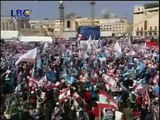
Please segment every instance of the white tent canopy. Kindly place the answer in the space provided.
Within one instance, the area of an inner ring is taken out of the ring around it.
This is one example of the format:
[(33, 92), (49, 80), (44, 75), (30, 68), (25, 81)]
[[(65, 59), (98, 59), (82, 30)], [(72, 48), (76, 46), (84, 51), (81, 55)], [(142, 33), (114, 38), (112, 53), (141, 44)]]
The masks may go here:
[(18, 38), (20, 39), (19, 40), (22, 42), (47, 42), (51, 43), (52, 41), (52, 37), (42, 36), (22, 36)]
[(19, 32), (17, 31), (3, 31), (2, 29), (1, 34), (1, 39), (8, 40), (9, 41), (10, 39), (10, 41), (18, 38)]

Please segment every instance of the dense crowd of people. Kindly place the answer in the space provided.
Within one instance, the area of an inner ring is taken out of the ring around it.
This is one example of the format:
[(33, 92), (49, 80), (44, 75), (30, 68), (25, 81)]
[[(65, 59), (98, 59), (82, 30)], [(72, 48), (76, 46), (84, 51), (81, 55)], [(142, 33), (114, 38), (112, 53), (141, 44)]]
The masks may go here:
[(63, 42), (41, 44), (34, 46), (33, 44), (25, 43), (4, 43), (1, 47), (1, 88), (2, 92), (1, 99), (1, 119), (14, 120), (155, 120), (159, 118), (159, 81), (159, 50), (155, 48), (146, 48), (144, 43), (132, 44), (125, 39), (117, 40), (113, 39), (109, 43), (104, 40), (100, 40), (97, 42), (88, 40), (85, 45), (79, 42), (75, 44)]

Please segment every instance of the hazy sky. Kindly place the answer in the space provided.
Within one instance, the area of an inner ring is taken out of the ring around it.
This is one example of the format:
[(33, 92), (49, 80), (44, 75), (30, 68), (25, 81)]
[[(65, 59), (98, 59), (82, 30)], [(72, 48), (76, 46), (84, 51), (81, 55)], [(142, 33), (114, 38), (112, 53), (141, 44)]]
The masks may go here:
[[(31, 9), (32, 11), (31, 15), (31, 19), (35, 19), (37, 20), (47, 18), (51, 19), (55, 19), (59, 17), (59, 1), (42, 1), (38, 2), (34, 1), (2, 1), (1, 4), (1, 15), (10, 16), (11, 12), (10, 12), (13, 8), (13, 10), (20, 9)], [(134, 5), (142, 5), (145, 3), (149, 3), (154, 1), (145, 0), (147, 1), (97, 1), (96, 4), (95, 16), (97, 17), (101, 17), (102, 16), (101, 14), (105, 9), (112, 13), (115, 13), (118, 17), (122, 17), (121, 18), (125, 16), (127, 17), (129, 21), (132, 21), (132, 16)], [(64, 2), (65, 8), (65, 15), (66, 13), (75, 12), (78, 16), (89, 17), (90, 17), (90, 8), (89, 1), (66, 1)]]

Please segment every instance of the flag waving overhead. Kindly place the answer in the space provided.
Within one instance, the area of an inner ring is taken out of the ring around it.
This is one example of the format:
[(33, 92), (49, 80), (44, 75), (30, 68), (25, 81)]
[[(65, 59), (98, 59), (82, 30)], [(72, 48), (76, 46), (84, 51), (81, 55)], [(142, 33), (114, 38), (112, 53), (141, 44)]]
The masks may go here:
[(71, 94), (70, 91), (70, 90), (71, 89), (68, 88), (64, 89), (60, 92), (59, 97), (59, 101), (61, 101), (61, 102), (69, 98)]
[(122, 50), (121, 47), (118, 42), (116, 42), (114, 48), (115, 51), (121, 54), (122, 54)]
[(113, 96), (111, 96), (107, 93), (103, 91), (100, 91), (99, 94), (99, 100), (98, 104), (102, 104), (111, 105), (109, 106), (113, 108), (111, 109), (118, 109), (118, 106), (116, 102), (112, 97)]
[(129, 36), (128, 43), (130, 46), (131, 44), (131, 36)]
[(91, 49), (92, 48), (91, 43), (92, 43), (92, 39), (91, 35), (90, 35), (87, 41), (87, 49)]
[(45, 43), (43, 49), (44, 53), (48, 47), (48, 43)]
[(21, 62), (33, 62), (33, 64), (35, 60), (37, 55), (37, 47), (29, 51), (23, 55), (16, 61), (15, 65), (17, 65)]

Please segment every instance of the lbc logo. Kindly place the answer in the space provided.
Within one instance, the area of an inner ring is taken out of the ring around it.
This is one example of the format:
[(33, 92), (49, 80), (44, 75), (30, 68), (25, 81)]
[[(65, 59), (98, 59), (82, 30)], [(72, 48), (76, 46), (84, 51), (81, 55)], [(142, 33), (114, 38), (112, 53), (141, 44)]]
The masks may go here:
[(17, 9), (19, 10), (11, 10), (11, 16), (12, 18), (21, 19), (29, 19), (30, 13), (31, 15), (31, 10), (25, 9), (27, 10), (23, 10)]

